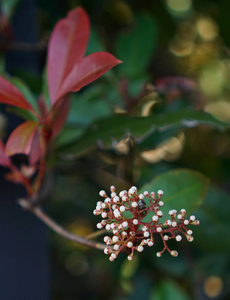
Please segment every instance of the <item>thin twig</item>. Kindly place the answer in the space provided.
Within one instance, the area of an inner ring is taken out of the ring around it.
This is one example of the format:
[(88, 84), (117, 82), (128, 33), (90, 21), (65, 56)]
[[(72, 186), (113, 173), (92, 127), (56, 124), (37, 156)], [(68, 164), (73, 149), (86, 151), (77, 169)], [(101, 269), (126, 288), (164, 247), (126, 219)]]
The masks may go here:
[(36, 206), (32, 206), (31, 203), (24, 199), (19, 199), (19, 203), (22, 207), (23, 208), (28, 210), (35, 215), (44, 223), (50, 228), (58, 234), (62, 236), (67, 239), (86, 246), (92, 247), (97, 249), (104, 250), (107, 246), (103, 244), (95, 242), (96, 241), (88, 240), (87, 238), (76, 235), (68, 231), (58, 224), (41, 209), (43, 208)]

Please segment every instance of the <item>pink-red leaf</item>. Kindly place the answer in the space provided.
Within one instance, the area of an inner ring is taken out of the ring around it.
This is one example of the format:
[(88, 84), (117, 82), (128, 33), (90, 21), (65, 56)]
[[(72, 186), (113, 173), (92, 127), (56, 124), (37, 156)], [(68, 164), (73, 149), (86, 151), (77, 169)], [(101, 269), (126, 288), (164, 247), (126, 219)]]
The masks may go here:
[(5, 152), (5, 148), (3, 143), (1, 139), (0, 140), (0, 165), (4, 166), (5, 167), (9, 167), (11, 164), (11, 162), (9, 158), (6, 154)]
[(51, 103), (54, 103), (57, 99), (57, 95), (58, 89), (60, 85), (69, 73), (75, 64), (80, 61), (83, 57), (85, 52), (88, 40), (89, 34), (89, 20), (87, 15), (85, 11), (80, 7), (71, 11), (66, 18), (59, 21), (56, 25), (52, 33), (49, 44), (48, 49), (48, 61), (47, 66), (48, 80), (48, 84)]
[(70, 97), (68, 96), (66, 96), (57, 103), (57, 108), (55, 104), (55, 113), (52, 109), (50, 113), (52, 114), (54, 113), (54, 116), (52, 116), (53, 120), (51, 126), (52, 135), (52, 139), (54, 139), (56, 137), (63, 127), (65, 123), (68, 116), (70, 105)]
[(18, 126), (11, 134), (6, 144), (6, 154), (10, 156), (15, 154), (22, 153), (27, 155), (30, 153), (33, 140), (36, 131), (38, 126), (38, 123), (34, 121), (27, 121)]
[(25, 97), (23, 95), (19, 90), (18, 88), (1, 76), (0, 77), (0, 103), (2, 103), (15, 106), (20, 108), (32, 111), (34, 111), (32, 107), (27, 101)]
[(41, 145), (40, 136), (38, 130), (36, 130), (34, 135), (32, 139), (31, 149), (29, 155), (29, 165), (32, 166), (36, 164), (40, 158), (42, 153), (42, 149)]
[(112, 54), (105, 52), (97, 52), (83, 58), (80, 62), (76, 64), (61, 86), (60, 87), (58, 95), (58, 100), (67, 93), (73, 91), (78, 91), (84, 86), (95, 80), (113, 67), (123, 62), (115, 58)]

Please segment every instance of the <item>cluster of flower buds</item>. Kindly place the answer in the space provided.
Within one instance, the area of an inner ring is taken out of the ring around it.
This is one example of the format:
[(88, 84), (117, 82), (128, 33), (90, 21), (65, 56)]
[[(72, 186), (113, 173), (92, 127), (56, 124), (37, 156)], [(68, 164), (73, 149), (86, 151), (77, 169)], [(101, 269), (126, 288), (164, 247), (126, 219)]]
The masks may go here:
[[(98, 230), (99, 229), (105, 228), (109, 235), (104, 236), (104, 241), (106, 244), (104, 251), (105, 254), (109, 254), (109, 260), (114, 261), (120, 252), (127, 252), (128, 256), (127, 259), (131, 261), (133, 259), (134, 251), (143, 252), (145, 244), (151, 248), (154, 244), (154, 236), (158, 235), (161, 237), (164, 247), (162, 251), (156, 253), (157, 257), (161, 257), (164, 251), (167, 250), (172, 256), (176, 257), (179, 253), (175, 250), (170, 250), (167, 243), (167, 240), (174, 239), (178, 242), (182, 241), (182, 236), (185, 236), (189, 242), (193, 242), (192, 230), (187, 228), (188, 225), (199, 225), (199, 221), (192, 214), (189, 218), (185, 218), (186, 213), (186, 209), (181, 209), (179, 215), (175, 209), (169, 211), (169, 218), (165, 222), (161, 222), (161, 218), (163, 217), (163, 213), (161, 209), (164, 205), (164, 203), (161, 199), (163, 195), (163, 191), (159, 189), (157, 193), (153, 192), (150, 193), (146, 191), (143, 193), (137, 194), (137, 188), (133, 186), (127, 191), (125, 190), (120, 192), (118, 196), (115, 190), (115, 186), (110, 186), (111, 195), (108, 197), (105, 191), (101, 190), (99, 194), (105, 201), (97, 201), (96, 209), (93, 212), (94, 215), (101, 215), (102, 219), (97, 225)], [(144, 219), (148, 213), (154, 214), (153, 215), (150, 222), (144, 222)], [(148, 200), (148, 205), (144, 202)]]

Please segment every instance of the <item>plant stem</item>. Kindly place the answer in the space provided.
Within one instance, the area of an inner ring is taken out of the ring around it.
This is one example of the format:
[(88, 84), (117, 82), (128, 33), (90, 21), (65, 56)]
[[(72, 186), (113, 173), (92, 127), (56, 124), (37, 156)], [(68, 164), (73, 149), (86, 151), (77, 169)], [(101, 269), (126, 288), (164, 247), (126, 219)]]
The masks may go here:
[(76, 235), (68, 231), (58, 224), (50, 217), (43, 211), (41, 207), (37, 206), (34, 207), (31, 203), (26, 200), (20, 198), (19, 203), (22, 207), (23, 208), (28, 210), (35, 215), (44, 223), (50, 228), (58, 234), (62, 236), (67, 239), (86, 246), (91, 247), (102, 250), (107, 247), (107, 246), (101, 243), (98, 243), (94, 241), (90, 240), (87, 239), (87, 238)]

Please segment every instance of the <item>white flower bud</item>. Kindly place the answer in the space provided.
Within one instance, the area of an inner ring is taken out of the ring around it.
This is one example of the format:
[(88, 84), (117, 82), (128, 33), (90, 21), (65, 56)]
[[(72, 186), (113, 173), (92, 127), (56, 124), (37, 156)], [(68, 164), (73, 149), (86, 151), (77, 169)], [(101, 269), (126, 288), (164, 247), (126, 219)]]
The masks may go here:
[(111, 193), (111, 198), (114, 198), (116, 195), (116, 193), (114, 192)]
[(126, 211), (126, 207), (123, 205), (121, 206), (120, 207), (120, 211), (122, 212)]
[(103, 217), (101, 218), (106, 218), (107, 217), (107, 213), (106, 212), (102, 212), (101, 216)]
[(111, 225), (111, 229), (115, 229), (116, 228), (116, 224), (115, 223), (111, 223), (113, 224), (109, 224)]
[(168, 226), (171, 226), (172, 224), (171, 220), (168, 220), (164, 223)]
[(124, 228), (128, 226), (128, 222), (126, 221), (125, 220), (122, 224), (122, 225)]
[(118, 236), (113, 236), (112, 239), (112, 240), (115, 244), (119, 239)]
[(112, 253), (111, 256), (114, 260), (115, 259), (117, 258), (117, 254), (116, 253)]
[(192, 242), (194, 239), (194, 237), (187, 235), (186, 236), (187, 240), (190, 242)]
[(143, 193), (145, 197), (148, 197), (149, 196), (149, 192), (148, 191), (144, 191), (144, 193)]
[(127, 236), (127, 232), (125, 231), (123, 231), (122, 234), (123, 236)]
[(110, 186), (110, 190), (111, 192), (115, 192), (115, 186), (111, 185), (113, 186)]
[(190, 224), (196, 225), (199, 225), (200, 223), (200, 221), (199, 220), (195, 220), (195, 221)]
[(107, 204), (109, 204), (111, 201), (112, 200), (108, 197), (107, 197), (104, 202)]
[(177, 235), (176, 238), (175, 238), (177, 242), (180, 242), (182, 240), (182, 236), (181, 235)]
[(105, 254), (109, 254), (110, 252), (110, 248), (105, 248), (104, 251)]
[(190, 221), (193, 221), (191, 222), (195, 221), (196, 217), (193, 215), (190, 216)]
[(144, 237), (149, 237), (150, 233), (147, 231), (146, 231), (143, 233)]
[(132, 207), (134, 208), (138, 206), (137, 202), (135, 201), (133, 202), (132, 203)]
[(157, 233), (158, 231), (159, 233), (162, 232), (162, 227), (157, 227), (156, 231), (157, 229)]
[(158, 205), (161, 207), (164, 206), (164, 202), (163, 201), (159, 201)]
[(183, 223), (185, 224), (183, 225), (188, 225), (189, 223), (189, 222), (186, 218)]
[(164, 237), (163, 237), (166, 242), (169, 238), (169, 236), (168, 235), (164, 235)]
[(133, 224), (136, 225), (138, 224), (138, 220), (137, 219), (133, 219)]
[(148, 229), (147, 226), (143, 225), (145, 226), (142, 226), (142, 231), (146, 231)]
[(157, 257), (161, 257), (162, 255), (162, 253), (161, 252), (157, 252), (156, 255)]
[(114, 250), (118, 251), (120, 247), (118, 244), (115, 244), (113, 248), (114, 248)]
[(172, 227), (176, 227), (177, 226), (177, 222), (173, 221), (172, 223)]
[(150, 194), (153, 199), (155, 199), (155, 195), (156, 196), (155, 192), (151, 192)]
[(99, 214), (98, 213), (96, 209), (93, 211), (94, 216), (95, 215)]
[(101, 223), (97, 223), (96, 227), (99, 229), (103, 228), (103, 225)]
[(158, 218), (159, 217), (163, 217), (163, 212), (159, 210), (157, 213)]
[(181, 209), (180, 212), (183, 216), (186, 214), (186, 210), (185, 209)]
[(108, 223), (105, 227), (106, 230), (111, 230), (111, 225), (109, 224)]
[(140, 252), (142, 252), (144, 249), (144, 247), (140, 245), (137, 247), (137, 251)]
[(132, 188), (130, 188), (128, 192), (128, 194), (133, 195), (136, 193), (136, 190)]
[(154, 243), (151, 239), (149, 242), (148, 240), (148, 246), (151, 247), (155, 244)]
[(114, 212), (114, 216), (117, 218), (119, 218), (121, 215), (119, 211), (115, 211), (117, 212)]
[(126, 202), (128, 198), (127, 196), (123, 196), (122, 199), (123, 202)]
[(152, 217), (152, 221), (157, 222), (159, 218), (158, 219), (158, 215), (157, 217), (156, 215)]
[(103, 240), (104, 240), (105, 244), (108, 240), (112, 240), (111, 239), (109, 236), (105, 236)]
[(133, 254), (131, 254), (127, 256), (127, 258), (129, 261), (133, 260)]
[(104, 210), (105, 209), (107, 205), (105, 204), (107, 203), (102, 203), (101, 206)]
[(130, 240), (127, 244), (128, 249), (129, 248), (132, 248), (133, 244)]
[(118, 229), (114, 229), (113, 232), (114, 235), (116, 235), (120, 232), (119, 231)]
[(122, 224), (119, 224), (118, 227), (119, 230), (123, 229), (123, 228)]
[(115, 203), (118, 203), (120, 200), (121, 199), (117, 196), (116, 195), (113, 199), (114, 204)]
[(173, 249), (170, 253), (173, 257), (177, 257), (178, 256), (178, 252), (174, 250)]
[(157, 194), (160, 196), (162, 196), (164, 192), (162, 190), (158, 190)]
[(102, 197), (106, 197), (106, 192), (103, 190), (102, 189), (99, 193), (100, 196)]
[(97, 211), (100, 211), (102, 207), (100, 206), (102, 205), (97, 205), (96, 208)]
[(193, 233), (193, 231), (192, 230), (188, 230), (187, 233), (188, 235), (192, 235)]
[(144, 195), (143, 194), (139, 194), (138, 198), (142, 200), (143, 198), (144, 200)]
[(129, 232), (130, 236), (135, 236), (135, 232), (133, 231), (131, 231)]
[(109, 259), (112, 263), (115, 259), (111, 256), (110, 255)]
[(178, 214), (177, 217), (180, 221), (183, 217), (181, 214)]

